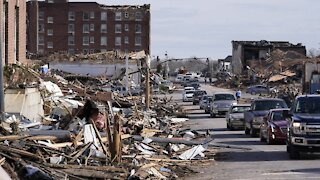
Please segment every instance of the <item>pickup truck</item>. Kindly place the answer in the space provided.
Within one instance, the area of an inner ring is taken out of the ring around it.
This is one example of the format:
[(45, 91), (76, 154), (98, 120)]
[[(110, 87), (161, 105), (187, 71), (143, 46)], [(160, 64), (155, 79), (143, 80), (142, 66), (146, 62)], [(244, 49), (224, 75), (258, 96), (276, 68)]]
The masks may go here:
[(287, 151), (291, 159), (300, 159), (300, 152), (320, 152), (320, 95), (302, 95), (296, 97), (290, 111), (284, 112), (284, 117), (286, 117), (288, 125), (287, 124), (288, 130), (286, 143), (287, 145)]
[(268, 113), (270, 109), (288, 108), (287, 107), (287, 105), (284, 100), (276, 98), (266, 98), (262, 99), (256, 99), (251, 103), (251, 107), (249, 111), (244, 112), (245, 126), (245, 134), (249, 134), (253, 137), (257, 136), (260, 131), (260, 127), (263, 121), (264, 115), (265, 117)]

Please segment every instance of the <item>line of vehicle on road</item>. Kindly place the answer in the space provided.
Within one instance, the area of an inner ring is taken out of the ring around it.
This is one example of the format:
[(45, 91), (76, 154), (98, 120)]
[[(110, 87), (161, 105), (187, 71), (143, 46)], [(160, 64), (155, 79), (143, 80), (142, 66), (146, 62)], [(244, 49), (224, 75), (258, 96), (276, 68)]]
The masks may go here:
[(320, 153), (320, 95), (304, 95), (296, 97), (290, 109), (283, 99), (275, 98), (259, 98), (252, 100), (251, 104), (238, 104), (235, 95), (229, 92), (217, 92), (212, 95), (208, 95), (204, 90), (195, 90), (192, 92), (198, 92), (196, 96), (192, 96), (192, 101), (194, 105), (199, 104), (201, 110), (202, 109), (212, 117), (216, 117), (218, 115), (225, 115), (226, 119), (226, 127), (230, 130), (244, 130), (244, 133), (253, 137), (259, 137), (261, 142), (265, 142), (268, 144), (286, 144), (288, 154), (291, 159), (299, 159), (300, 153), (305, 152), (309, 153), (312, 152)]

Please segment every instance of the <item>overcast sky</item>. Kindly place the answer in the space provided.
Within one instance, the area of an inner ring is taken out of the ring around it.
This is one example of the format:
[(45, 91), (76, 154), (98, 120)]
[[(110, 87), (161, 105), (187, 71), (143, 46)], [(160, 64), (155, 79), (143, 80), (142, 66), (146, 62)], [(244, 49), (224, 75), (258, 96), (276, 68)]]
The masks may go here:
[(312, 48), (319, 49), (320, 45), (320, 0), (143, 0), (68, 0), (76, 2), (97, 2), (101, 4), (112, 5), (136, 5), (151, 4), (151, 55), (163, 57), (166, 51), (169, 57), (179, 58), (188, 57), (210, 57), (214, 59), (223, 58), (232, 53), (231, 40), (250, 40), (289, 41), (295, 44), (301, 42), (308, 50)]

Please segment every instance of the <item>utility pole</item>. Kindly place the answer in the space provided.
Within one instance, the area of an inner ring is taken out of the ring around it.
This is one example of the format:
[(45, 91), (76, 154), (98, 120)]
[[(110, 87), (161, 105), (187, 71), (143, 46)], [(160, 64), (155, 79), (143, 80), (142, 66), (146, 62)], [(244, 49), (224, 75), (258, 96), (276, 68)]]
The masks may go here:
[(1, 121), (4, 121), (4, 88), (3, 83), (4, 85), (3, 76), (3, 68), (4, 70), (3, 65), (3, 34), (4, 30), (2, 22), (2, 17), (0, 20), (1, 25), (0, 28), (1, 26), (0, 33), (0, 109), (1, 117)]
[(126, 65), (125, 63), (126, 69), (126, 73), (125, 71), (126, 78), (125, 85), (126, 89), (126, 93), (128, 93), (128, 86), (129, 82), (128, 75), (128, 68), (129, 70), (128, 65), (128, 55), (126, 55), (126, 62), (125, 60)]
[(146, 77), (145, 84), (146, 82), (145, 88), (146, 86), (145, 91), (145, 100), (146, 110), (149, 110), (150, 106), (150, 60), (151, 62), (150, 57), (151, 56), (147, 55), (145, 64), (146, 68)]

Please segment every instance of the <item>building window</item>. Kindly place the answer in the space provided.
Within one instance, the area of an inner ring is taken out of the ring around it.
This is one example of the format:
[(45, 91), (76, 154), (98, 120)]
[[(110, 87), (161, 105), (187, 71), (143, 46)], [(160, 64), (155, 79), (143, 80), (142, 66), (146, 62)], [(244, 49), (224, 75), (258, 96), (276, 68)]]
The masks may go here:
[(84, 36), (83, 39), (83, 45), (89, 45), (89, 36)]
[(83, 33), (89, 33), (89, 24), (83, 24)]
[(53, 23), (53, 17), (47, 17), (47, 23)]
[(47, 32), (48, 37), (49, 36), (53, 36), (53, 29), (48, 29)]
[(101, 33), (107, 33), (107, 24), (101, 24)]
[(93, 44), (94, 44), (94, 37), (92, 35), (90, 38), (90, 43)]
[(75, 12), (68, 12), (68, 20), (70, 21), (74, 21), (75, 19)]
[(101, 12), (101, 21), (106, 21), (107, 19), (107, 12)]
[(73, 55), (75, 54), (75, 50), (73, 48), (69, 48), (71, 49), (68, 49), (68, 54)]
[(115, 37), (115, 45), (117, 46), (121, 46), (121, 37)]
[(40, 20), (44, 20), (44, 12), (42, 11), (40, 11), (38, 15), (38, 19)]
[(44, 49), (40, 48), (38, 50), (39, 55), (40, 54), (44, 54)]
[(83, 12), (83, 19), (84, 21), (88, 21), (89, 19), (90, 14), (87, 12)]
[(52, 49), (53, 47), (53, 42), (48, 42), (47, 44), (47, 48), (48, 48)]
[(75, 31), (75, 25), (73, 24), (68, 24), (68, 33), (74, 33)]
[(121, 33), (121, 24), (116, 24), (115, 27), (115, 33)]
[(141, 12), (136, 12), (135, 15), (135, 20), (137, 21), (141, 21), (142, 20), (142, 16)]
[(95, 16), (95, 12), (91, 11), (93, 12), (90, 12), (90, 19), (94, 19)]
[(124, 43), (127, 44), (129, 44), (129, 37), (127, 35), (124, 39)]
[(126, 24), (125, 23), (124, 30), (128, 32), (129, 30), (129, 26), (130, 25)]
[(94, 24), (90, 24), (90, 31), (94, 31)]
[(68, 45), (75, 45), (75, 40), (74, 36), (69, 36), (68, 39)]
[(129, 17), (129, 13), (127, 12), (125, 12), (125, 18), (128, 19)]
[(45, 27), (44, 29), (44, 24), (39, 24), (38, 26), (39, 30), (38, 28), (39, 33), (44, 33), (45, 29), (44, 31)]
[(116, 12), (115, 15), (115, 20), (117, 21), (121, 21), (122, 17), (122, 13), (120, 12)]
[(141, 46), (141, 37), (140, 36), (136, 36), (135, 39), (135, 45), (137, 46)]
[(39, 36), (38, 39), (38, 45), (44, 45), (44, 36)]
[(101, 36), (101, 41), (100, 45), (104, 46), (107, 45), (107, 37), (105, 36)]
[(135, 27), (135, 32), (137, 33), (141, 33), (141, 24), (136, 24)]

